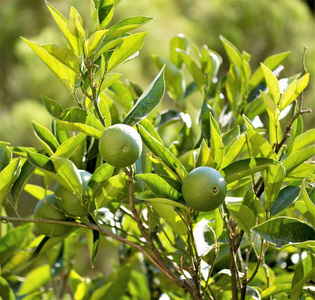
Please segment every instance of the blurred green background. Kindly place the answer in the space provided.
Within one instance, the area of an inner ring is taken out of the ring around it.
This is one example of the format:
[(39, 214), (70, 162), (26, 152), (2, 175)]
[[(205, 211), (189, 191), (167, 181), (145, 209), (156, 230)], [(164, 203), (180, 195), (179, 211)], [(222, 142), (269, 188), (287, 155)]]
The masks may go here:
[[(151, 53), (168, 57), (170, 39), (180, 33), (186, 34), (191, 43), (199, 47), (205, 44), (222, 55), (226, 64), (226, 57), (218, 35), (222, 35), (233, 43), (240, 51), (244, 50), (252, 55), (251, 64), (253, 71), (267, 56), (284, 51), (291, 51), (291, 55), (284, 63), (284, 69), (279, 77), (291, 76), (302, 71), (301, 62), (304, 45), (308, 47), (306, 58), (307, 67), (311, 75), (310, 85), (305, 94), (305, 108), (311, 107), (315, 112), (315, 86), (314, 82), (315, 70), (315, 40), (314, 1), (290, 0), (131, 0), (121, 0), (116, 9), (112, 24), (127, 17), (140, 15), (153, 17), (155, 19), (140, 29), (149, 31), (143, 48), (138, 57), (122, 66), (120, 70), (125, 78), (137, 83), (144, 89), (153, 79), (158, 71), (150, 57)], [(0, 0), (0, 119), (0, 140), (10, 141), (13, 146), (35, 146), (39, 145), (32, 131), (31, 119), (49, 127), (51, 120), (41, 103), (40, 96), (43, 93), (65, 106), (73, 105), (71, 98), (63, 86), (19, 37), (22, 36), (39, 43), (54, 43), (64, 45), (64, 40), (48, 11), (44, 0)], [(88, 25), (90, 0), (52, 0), (49, 2), (68, 18), (70, 5), (76, 6)], [(306, 128), (314, 127), (314, 114), (305, 116)], [(221, 73), (227, 72), (228, 65), (221, 66)]]

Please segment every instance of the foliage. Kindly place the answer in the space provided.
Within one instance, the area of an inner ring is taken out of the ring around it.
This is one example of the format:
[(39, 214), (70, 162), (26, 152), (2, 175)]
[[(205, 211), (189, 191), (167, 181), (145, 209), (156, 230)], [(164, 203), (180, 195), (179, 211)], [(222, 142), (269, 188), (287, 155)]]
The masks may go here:
[[(199, 48), (182, 35), (175, 36), (170, 43), (170, 58), (152, 55), (153, 62), (158, 68), (158, 74), (145, 90), (132, 81), (121, 81), (116, 68), (138, 55), (148, 32), (135, 31), (152, 19), (147, 17), (130, 17), (110, 26), (118, 0), (92, 0), (89, 26), (75, 8), (71, 7), (68, 20), (48, 2), (48, 9), (67, 42), (67, 47), (51, 44), (41, 45), (24, 38), (25, 42), (55, 75), (69, 93), (75, 106), (66, 109), (58, 102), (42, 94), (43, 105), (51, 117), (51, 129), (33, 121), (34, 132), (42, 148), (15, 147), (6, 142), (0, 142), (0, 174), (1, 234), (0, 245), (1, 283), (0, 296), (5, 299), (51, 298), (62, 299), (158, 299), (165, 295), (172, 299), (258, 299), (267, 298), (282, 299), (290, 294), (290, 299), (313, 297), (314, 291), (315, 206), (314, 202), (315, 166), (311, 160), (315, 153), (313, 128), (304, 132), (302, 115), (311, 112), (303, 109), (303, 93), (310, 80), (303, 61), (302, 72), (287, 78), (278, 79), (278, 71), (289, 52), (278, 53), (266, 58), (256, 70), (251, 70), (249, 53), (239, 51), (226, 37), (220, 36), (229, 64), (227, 74), (219, 75), (222, 57), (205, 45)], [(87, 217), (64, 214), (72, 221), (19, 217), (16, 206), (23, 200), (22, 191), (26, 191), (39, 200), (53, 193), (56, 183), (79, 198), (84, 194), (96, 204)], [(226, 180), (228, 193), (224, 204), (211, 212), (203, 213), (189, 207), (182, 195), (182, 182), (189, 173), (201, 165), (217, 169)], [(144, 147), (141, 156), (134, 165), (124, 168), (115, 168), (102, 160), (98, 151), (98, 142), (106, 128), (120, 123), (132, 126), (140, 133)], [(117, 254), (114, 267), (107, 273), (103, 270), (93, 277), (84, 272), (82, 258), (75, 260), (82, 248), (88, 250), (91, 266), (98, 268), (98, 258), (108, 263), (106, 250), (111, 249)], [(33, 223), (58, 224), (72, 226), (72, 232), (63, 236), (49, 237), (37, 234)], [(171, 108), (161, 112), (156, 110), (166, 91), (171, 101)], [(80, 169), (92, 173), (83, 193)], [(33, 185), (30, 180), (35, 177), (41, 178), (44, 187)]]

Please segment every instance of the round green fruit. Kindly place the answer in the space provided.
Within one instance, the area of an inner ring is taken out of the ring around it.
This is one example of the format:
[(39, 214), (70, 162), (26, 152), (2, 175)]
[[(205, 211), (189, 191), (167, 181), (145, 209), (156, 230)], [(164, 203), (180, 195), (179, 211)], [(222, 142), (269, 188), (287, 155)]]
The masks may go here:
[(71, 191), (62, 186), (58, 183), (55, 188), (55, 192), (56, 202), (57, 206), (68, 214), (72, 216), (79, 217), (86, 216), (90, 214), (90, 212), (95, 210), (95, 204), (93, 199), (88, 195), (87, 190), (88, 186), (88, 182), (91, 176), (89, 172), (83, 170), (79, 170), (79, 172), (82, 182), (83, 191), (82, 196), (78, 196)]
[[(49, 219), (52, 220), (65, 221), (70, 220), (61, 211), (56, 208), (56, 203), (55, 194), (47, 195), (46, 198), (39, 201), (36, 206), (34, 212), (34, 217), (37, 218)], [(38, 232), (45, 235), (49, 237), (55, 237), (64, 235), (70, 232), (72, 228), (71, 226), (54, 224), (42, 223), (35, 223), (35, 226)]]
[(141, 154), (142, 150), (142, 142), (141, 137), (137, 131), (133, 127), (123, 124), (117, 124), (109, 127), (104, 131), (100, 139), (99, 144), (99, 152), (103, 159), (108, 163), (113, 166), (121, 168), (129, 166), (133, 164), (137, 161)]
[(216, 170), (212, 168), (208, 167), (198, 167), (189, 173), (185, 178), (183, 182), (182, 188), (182, 192), (184, 199), (189, 206), (196, 210), (201, 211), (211, 211), (223, 204), (227, 193), (227, 188), (225, 180), (221, 174)]

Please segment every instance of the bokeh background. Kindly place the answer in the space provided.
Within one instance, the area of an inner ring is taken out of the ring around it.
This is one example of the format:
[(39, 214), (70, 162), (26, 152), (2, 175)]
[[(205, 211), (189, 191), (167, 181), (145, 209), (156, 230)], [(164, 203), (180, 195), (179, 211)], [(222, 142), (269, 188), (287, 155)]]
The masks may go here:
[[(315, 111), (315, 86), (314, 82), (315, 70), (315, 38), (314, 1), (291, 0), (121, 0), (116, 9), (112, 24), (127, 17), (143, 15), (155, 18), (140, 29), (149, 31), (143, 48), (139, 56), (121, 67), (123, 76), (137, 83), (144, 89), (152, 81), (158, 71), (149, 55), (154, 54), (168, 57), (169, 41), (177, 34), (182, 33), (188, 37), (191, 43), (200, 47), (204, 44), (221, 54), (226, 62), (224, 51), (218, 35), (222, 35), (232, 42), (240, 51), (244, 50), (252, 55), (251, 64), (253, 71), (267, 56), (284, 51), (291, 51), (291, 55), (284, 63), (284, 69), (279, 77), (291, 76), (302, 71), (301, 59), (304, 46), (308, 47), (306, 58), (307, 67), (311, 75), (310, 85), (305, 94), (305, 108), (310, 107)], [(50, 15), (44, 0), (0, 0), (0, 140), (10, 141), (13, 146), (35, 146), (39, 144), (32, 130), (31, 121), (34, 120), (49, 128), (51, 119), (41, 104), (40, 95), (44, 93), (64, 106), (74, 105), (67, 91), (62, 85), (19, 37), (22, 36), (40, 43), (49, 43), (64, 44), (63, 37)], [(52, 0), (49, 2), (68, 18), (70, 5), (75, 6), (88, 23), (90, 0)], [(307, 128), (314, 127), (314, 115), (305, 117)], [(228, 65), (222, 65), (221, 72), (227, 72)]]

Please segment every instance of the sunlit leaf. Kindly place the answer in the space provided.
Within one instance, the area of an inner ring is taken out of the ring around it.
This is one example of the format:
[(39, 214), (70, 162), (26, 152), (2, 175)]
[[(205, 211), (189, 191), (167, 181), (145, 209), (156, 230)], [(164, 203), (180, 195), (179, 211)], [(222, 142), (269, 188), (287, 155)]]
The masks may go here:
[(240, 204), (231, 204), (227, 206), (231, 215), (238, 225), (242, 230), (249, 234), (252, 227), (256, 225), (256, 217), (254, 212), (248, 207), (244, 205)]
[(300, 192), (300, 188), (295, 186), (287, 186), (280, 190), (280, 191), (277, 198), (276, 199), (270, 210), (270, 214), (271, 216), (275, 215), (279, 213), (288, 207), (293, 203), (295, 202), (298, 197)]
[(197, 252), (200, 257), (207, 255), (213, 248), (215, 246), (216, 242), (216, 235), (213, 229), (210, 227), (208, 223), (209, 223), (206, 219), (202, 219), (202, 220), (198, 222), (193, 231), (194, 239), (196, 243)]
[(107, 32), (107, 30), (100, 30), (95, 32), (85, 41), (84, 46), (84, 52), (86, 57), (88, 57), (94, 54), (100, 45), (104, 37)]
[(298, 219), (286, 217), (276, 217), (278, 218), (271, 219), (267, 221), (252, 228), (252, 230), (258, 234), (269, 242), (275, 244), (279, 248), (287, 244), (307, 241), (308, 240), (315, 240), (315, 230), (307, 224), (300, 221)]
[(165, 91), (164, 74), (164, 66), (157, 76), (139, 98), (122, 123), (132, 126), (136, 124), (148, 116), (153, 109), (159, 104), (163, 96)]
[(178, 54), (178, 49), (179, 49), (187, 53), (189, 50), (189, 42), (187, 38), (182, 34), (179, 34), (177, 35), (171, 39), (170, 44), (170, 60), (173, 64), (179, 68), (181, 68), (183, 64), (183, 61), (179, 53)]
[(100, 25), (100, 28), (103, 29), (109, 24), (112, 19), (114, 11), (114, 5), (115, 1), (113, 0), (100, 0), (98, 6), (98, 17)]
[(311, 215), (315, 218), (315, 205), (313, 201), (311, 199), (308, 193), (307, 192), (305, 184), (305, 179), (304, 179), (301, 186), (301, 190), (300, 199), (303, 199), (308, 210)]
[(278, 103), (280, 96), (280, 90), (279, 83), (276, 77), (271, 70), (262, 63), (261, 62), (261, 66), (264, 74), (265, 80), (267, 84), (269, 91), (270, 94), (275, 104), (279, 104)]
[(297, 151), (307, 147), (308, 146), (314, 143), (315, 143), (315, 128), (312, 128), (297, 136), (289, 147), (288, 152), (290, 154)]
[(4, 147), (0, 147), (0, 172), (7, 166), (10, 164), (12, 157), (12, 151), (8, 148), (5, 145)]
[(210, 114), (210, 118), (211, 138), (211, 153), (213, 157), (214, 161), (214, 168), (218, 170), (221, 166), (223, 160), (224, 154), (224, 146), (222, 141), (221, 132), (217, 123), (212, 114)]
[(82, 133), (78, 133), (80, 134), (74, 136), (70, 138), (65, 140), (57, 149), (53, 155), (57, 157), (70, 158), (71, 156), (80, 144), (84, 142), (86, 138), (86, 135)]
[(280, 293), (285, 292), (285, 293), (290, 292), (291, 288), (291, 284), (287, 283), (283, 283), (279, 284), (276, 284), (269, 287), (264, 290), (261, 296), (263, 298), (269, 297), (275, 294), (276, 294)]
[(2, 277), (0, 277), (0, 298), (2, 299), (11, 300), (15, 300), (15, 296), (13, 291), (7, 281)]

